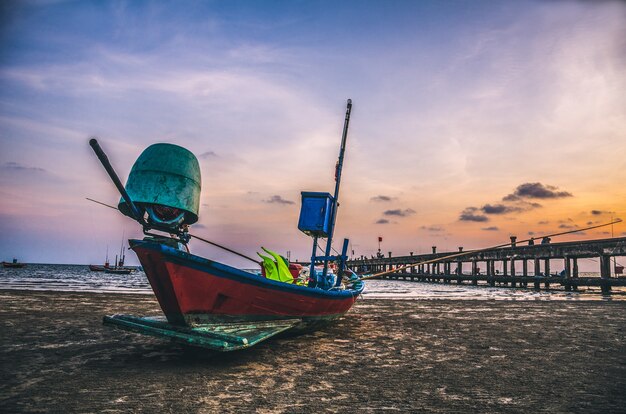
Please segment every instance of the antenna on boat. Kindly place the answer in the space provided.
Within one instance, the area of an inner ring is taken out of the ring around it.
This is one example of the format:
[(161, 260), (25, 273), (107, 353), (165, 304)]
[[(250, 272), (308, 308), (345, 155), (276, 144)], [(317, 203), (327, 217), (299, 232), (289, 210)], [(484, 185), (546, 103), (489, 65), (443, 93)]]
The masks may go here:
[(123, 234), (121, 242), (120, 253), (120, 259), (117, 265), (115, 266), (119, 265), (119, 267), (122, 267), (124, 263), (125, 259), (124, 250), (124, 243), (125, 233), (123, 230)]
[[(340, 151), (335, 173), (335, 186), (334, 195), (324, 192), (301, 192), (302, 203), (298, 225), (299, 230), (313, 238), (313, 245), (310, 268), (310, 272), (314, 285), (328, 289), (333, 286), (328, 286), (327, 278), (329, 261), (339, 260), (338, 278), (335, 285), (340, 284), (343, 271), (347, 259), (348, 239), (344, 239), (341, 256), (331, 256), (332, 241), (337, 214), (339, 193), (348, 129), (352, 106), (352, 101), (348, 98)], [(317, 256), (318, 238), (326, 238), (326, 245), (324, 251), (324, 256)], [(315, 262), (321, 260), (324, 264), (322, 276), (319, 280), (315, 271)]]

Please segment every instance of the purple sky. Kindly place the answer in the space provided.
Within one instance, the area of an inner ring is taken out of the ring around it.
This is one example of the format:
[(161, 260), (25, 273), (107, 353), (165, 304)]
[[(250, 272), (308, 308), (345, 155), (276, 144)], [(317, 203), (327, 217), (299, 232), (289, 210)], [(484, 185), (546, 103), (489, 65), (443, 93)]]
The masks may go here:
[[(349, 237), (357, 254), (375, 254), (378, 236), (384, 236), (383, 250), (401, 254), (428, 252), (433, 244), (444, 250), (482, 247), (505, 242), (512, 233), (521, 238), (626, 217), (626, 3), (615, 1), (254, 1), (142, 2), (38, 1), (4, 2), (0, 7), (0, 260), (16, 257), (27, 262), (101, 263), (106, 249), (118, 250), (122, 236), (140, 237), (138, 226), (118, 213), (84, 200), (87, 196), (113, 205), (119, 197), (86, 142), (96, 134), (123, 180), (142, 149), (155, 142), (169, 142), (184, 146), (199, 156), (203, 175), (201, 219), (192, 232), (251, 255), (262, 246), (305, 260), (311, 241), (297, 230), (300, 191), (333, 191), (333, 177), (347, 97), (354, 101), (336, 239)], [(192, 242), (193, 252), (233, 264), (245, 264), (219, 250)], [(609, 237), (610, 227), (567, 239)], [(615, 236), (626, 233), (624, 224), (613, 228)]]

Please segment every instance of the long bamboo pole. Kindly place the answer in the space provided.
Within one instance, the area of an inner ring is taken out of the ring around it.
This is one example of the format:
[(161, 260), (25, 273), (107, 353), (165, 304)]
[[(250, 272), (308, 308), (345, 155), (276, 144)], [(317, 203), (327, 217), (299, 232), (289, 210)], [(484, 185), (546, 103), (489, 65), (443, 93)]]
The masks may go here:
[[(224, 250), (241, 257), (253, 262), (259, 266), (260, 262), (250, 257), (224, 246), (203, 238), (192, 234), (188, 234), (192, 237), (199, 240)], [(116, 207), (90, 198), (85, 198), (88, 200), (112, 209), (119, 210)]]
[[(511, 245), (511, 242), (506, 243), (481, 249), (461, 252), (435, 259), (417, 262), (388, 271), (361, 277), (360, 280), (365, 280), (386, 275), (420, 264), (427, 264), (434, 263), (453, 258), (469, 255), (475, 253), (493, 250)], [(607, 223), (574, 230), (546, 235), (542, 237), (555, 237), (579, 232), (592, 229), (604, 227), (622, 222), (624, 220), (617, 219)], [(203, 238), (190, 234), (190, 236), (199, 240), (237, 255), (258, 264), (258, 261), (243, 254)], [(118, 208), (89, 198), (85, 198), (88, 200), (113, 209), (118, 210)], [(528, 238), (528, 239), (518, 241), (515, 243), (523, 243), (535, 238)]]
[(130, 211), (134, 219), (143, 225), (145, 224), (141, 213), (137, 207), (132, 201), (125, 188), (122, 184), (117, 174), (114, 170), (108, 158), (100, 146), (95, 137), (93, 137), (89, 140), (89, 144), (92, 148), (108, 174), (116, 187), (122, 196)]
[[(450, 259), (486, 251), (493, 250), (511, 245), (511, 242), (506, 243), (481, 249), (462, 252), (457, 253), (439, 258), (424, 261), (416, 262), (387, 271), (375, 274), (363, 276), (359, 279), (364, 280), (382, 276), (412, 267), (416, 265), (434, 263)], [(621, 218), (607, 223), (569, 231), (551, 234), (542, 237), (555, 237), (587, 230), (604, 227), (622, 222)], [(518, 241), (515, 243), (523, 243), (535, 238), (530, 238), (524, 240)]]

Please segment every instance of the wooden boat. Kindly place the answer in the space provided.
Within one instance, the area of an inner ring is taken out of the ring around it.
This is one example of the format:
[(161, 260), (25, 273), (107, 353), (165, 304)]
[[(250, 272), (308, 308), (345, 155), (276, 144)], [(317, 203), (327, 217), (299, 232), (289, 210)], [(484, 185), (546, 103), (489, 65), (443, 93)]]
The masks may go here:
[(130, 240), (130, 246), (137, 254), (159, 303), (167, 319), (171, 324), (182, 325), (193, 325), (217, 321), (221, 322), (230, 321), (243, 322), (291, 318), (297, 318), (301, 328), (309, 328), (338, 318), (350, 309), (363, 289), (364, 284), (360, 281), (346, 289), (323, 289), (276, 281), (217, 262), (193, 255), (158, 242), (149, 240)]
[(126, 275), (131, 273), (135, 270), (133, 268), (129, 268), (124, 267), (120, 268), (106, 268), (104, 269), (104, 273), (111, 274)]
[(103, 272), (110, 267), (108, 256), (108, 247), (107, 245), (105, 260), (105, 262), (103, 266), (90, 264), (89, 267), (90, 271), (101, 272)]
[[(332, 238), (338, 205), (339, 186), (351, 105), (348, 101), (340, 154), (336, 172), (335, 194), (302, 192), (302, 206), (298, 228), (313, 238), (313, 252), (310, 264), (311, 280), (307, 286), (275, 280), (188, 253), (187, 243), (191, 236), (188, 232), (188, 226), (196, 221), (199, 203), (200, 177), (198, 161), (191, 153), (183, 148), (169, 144), (156, 144), (146, 149), (136, 161), (124, 188), (95, 139), (89, 141), (122, 196), (118, 209), (141, 224), (147, 237), (142, 240), (129, 240), (130, 247), (137, 255), (165, 317), (139, 317), (127, 315), (104, 316), (103, 323), (127, 330), (221, 351), (230, 351), (246, 348), (287, 330), (301, 331), (313, 329), (339, 318), (351, 308), (364, 288), (364, 283), (354, 274), (349, 278), (343, 276), (347, 259), (348, 239), (344, 240), (342, 254), (330, 256)], [(326, 239), (325, 255), (317, 256), (318, 238)], [(329, 270), (332, 261), (337, 263), (337, 274), (333, 275)], [(209, 242), (248, 259), (256, 261), (225, 247)], [(316, 263), (323, 266), (317, 271)], [(154, 229), (166, 234), (156, 234)]]
[(2, 264), (4, 268), (23, 268), (27, 265), (25, 263), (21, 263), (16, 260), (18, 259), (13, 259), (13, 261), (11, 262), (7, 262), (3, 261)]
[(110, 266), (108, 256), (108, 247), (104, 266), (93, 265), (89, 265), (90, 271), (102, 271), (109, 274), (113, 274), (124, 275), (129, 274), (135, 271), (136, 269), (132, 267), (125, 267), (124, 264), (125, 256), (123, 251), (124, 249), (124, 244), (123, 241), (120, 250), (119, 261), (117, 254), (115, 258), (115, 263), (113, 267)]

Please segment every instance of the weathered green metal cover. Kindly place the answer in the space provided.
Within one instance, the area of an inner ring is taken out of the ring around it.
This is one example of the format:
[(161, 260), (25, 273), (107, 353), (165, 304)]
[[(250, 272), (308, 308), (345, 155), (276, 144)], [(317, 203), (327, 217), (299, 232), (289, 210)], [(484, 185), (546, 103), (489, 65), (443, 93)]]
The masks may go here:
[[(201, 175), (198, 161), (194, 154), (182, 147), (176, 145), (164, 143), (157, 143), (146, 148), (136, 161), (131, 170), (125, 188), (133, 202), (139, 204), (157, 204), (180, 209), (185, 211), (185, 224), (195, 223), (198, 219), (201, 185)], [(121, 199), (118, 206), (121, 212), (128, 216), (132, 216), (125, 202)]]

